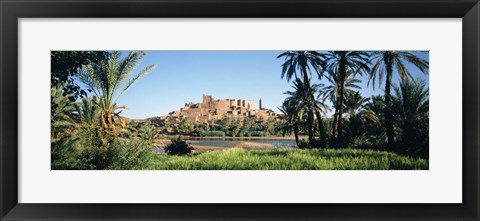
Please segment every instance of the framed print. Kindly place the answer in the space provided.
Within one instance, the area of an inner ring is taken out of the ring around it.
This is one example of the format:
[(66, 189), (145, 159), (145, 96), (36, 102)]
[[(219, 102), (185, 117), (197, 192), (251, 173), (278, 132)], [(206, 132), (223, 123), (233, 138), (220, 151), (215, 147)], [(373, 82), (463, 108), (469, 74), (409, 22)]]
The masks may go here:
[(252, 220), (276, 219), (335, 220), (385, 219), (392, 220), (479, 220), (478, 178), (479, 160), (478, 141), (479, 1), (329, 1), (186, 1), (47, 1), (1, 1), (1, 144), (1, 220), (59, 219), (72, 220), (112, 219), (151, 220), (239, 219)]

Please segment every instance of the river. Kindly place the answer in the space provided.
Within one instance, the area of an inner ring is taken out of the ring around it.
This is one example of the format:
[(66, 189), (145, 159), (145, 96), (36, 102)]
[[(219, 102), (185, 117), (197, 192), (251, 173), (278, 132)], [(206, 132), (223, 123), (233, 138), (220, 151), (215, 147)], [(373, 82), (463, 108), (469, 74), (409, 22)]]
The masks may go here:
[[(296, 148), (295, 140), (285, 139), (276, 139), (242, 138), (224, 138), (220, 139), (202, 138), (188, 138), (186, 141), (193, 147), (198, 151), (195, 152), (201, 152), (207, 150), (212, 150), (229, 148), (238, 147), (248, 149), (261, 149), (284, 148)], [(158, 153), (163, 153), (163, 147), (153, 147), (154, 151)]]

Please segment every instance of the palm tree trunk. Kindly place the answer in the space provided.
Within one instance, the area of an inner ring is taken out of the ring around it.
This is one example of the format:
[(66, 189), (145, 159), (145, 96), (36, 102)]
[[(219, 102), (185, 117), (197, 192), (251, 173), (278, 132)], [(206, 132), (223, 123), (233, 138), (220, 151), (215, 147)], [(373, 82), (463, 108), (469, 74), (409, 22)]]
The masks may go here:
[(337, 119), (338, 113), (338, 99), (335, 103), (335, 112), (333, 117), (332, 128), (332, 137), (335, 141), (337, 138), (337, 127), (338, 117)]
[(344, 88), (346, 72), (345, 67), (344, 65), (340, 65), (339, 71), (341, 76), (341, 80), (340, 83), (341, 83), (340, 87), (340, 91), (338, 101), (338, 114), (337, 119), (338, 117), (336, 128), (337, 126), (337, 143), (341, 144), (342, 142), (342, 118), (343, 114), (344, 98), (344, 92), (345, 88)]
[(388, 148), (392, 148), (394, 144), (394, 137), (393, 118), (391, 108), (392, 107), (390, 95), (391, 91), (392, 75), (392, 65), (391, 60), (387, 58), (386, 64), (386, 72), (387, 70), (385, 89), (385, 99), (386, 107), (387, 107), (385, 111), (386, 123), (386, 131), (388, 143)]
[[(314, 119), (313, 115), (314, 116), (312, 107), (308, 107), (307, 120), (307, 127), (308, 133), (309, 147), (313, 147), (312, 146), (314, 142), (314, 133), (313, 129)], [(304, 72), (303, 74), (304, 80), (304, 88), (310, 88), (310, 80), (308, 77), (308, 73)]]
[(318, 129), (320, 133), (320, 144), (322, 148), (325, 148), (326, 146), (326, 134), (322, 118), (320, 113), (318, 110), (315, 112), (316, 114), (318, 126)]
[(313, 112), (310, 107), (308, 112), (307, 119), (308, 117), (307, 124), (308, 134), (309, 143), (309, 147), (312, 147), (314, 143), (314, 136), (313, 127), (314, 121)]
[(299, 146), (299, 130), (298, 125), (299, 124), (295, 123), (293, 128), (295, 139), (295, 141), (298, 148)]

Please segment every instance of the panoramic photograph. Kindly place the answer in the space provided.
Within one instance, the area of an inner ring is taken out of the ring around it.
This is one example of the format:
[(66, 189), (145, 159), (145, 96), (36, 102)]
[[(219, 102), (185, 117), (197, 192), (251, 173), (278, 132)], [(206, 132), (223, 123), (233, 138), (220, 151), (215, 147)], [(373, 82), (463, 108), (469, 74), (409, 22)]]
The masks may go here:
[(159, 50), (155, 51), (51, 51), (51, 170), (429, 170), (429, 51), (340, 51), (318, 50), (307, 51), (257, 50)]

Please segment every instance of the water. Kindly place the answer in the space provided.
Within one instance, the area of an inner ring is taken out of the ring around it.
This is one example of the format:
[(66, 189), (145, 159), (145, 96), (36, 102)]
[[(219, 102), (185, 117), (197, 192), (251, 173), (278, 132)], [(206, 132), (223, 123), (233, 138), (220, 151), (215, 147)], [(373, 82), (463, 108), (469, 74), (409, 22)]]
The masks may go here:
[(229, 148), (232, 147), (236, 146), (239, 142), (243, 142), (261, 144), (270, 144), (278, 148), (295, 148), (296, 146), (295, 141), (293, 140), (288, 140), (280, 139), (276, 140), (258, 139), (200, 139), (196, 140), (191, 140), (187, 141), (190, 142), (193, 146), (197, 145), (202, 146), (223, 147)]
[[(186, 141), (189, 143), (195, 148), (195, 146), (200, 146), (216, 148), (222, 149), (224, 148), (241, 147), (245, 147), (257, 145), (272, 145), (277, 148), (297, 148), (296, 145), (295, 140), (281, 139), (266, 139), (244, 138), (228, 138), (216, 139), (206, 138), (208, 139), (200, 138), (190, 138)], [(158, 153), (163, 153), (163, 147), (152, 147), (153, 150)]]

